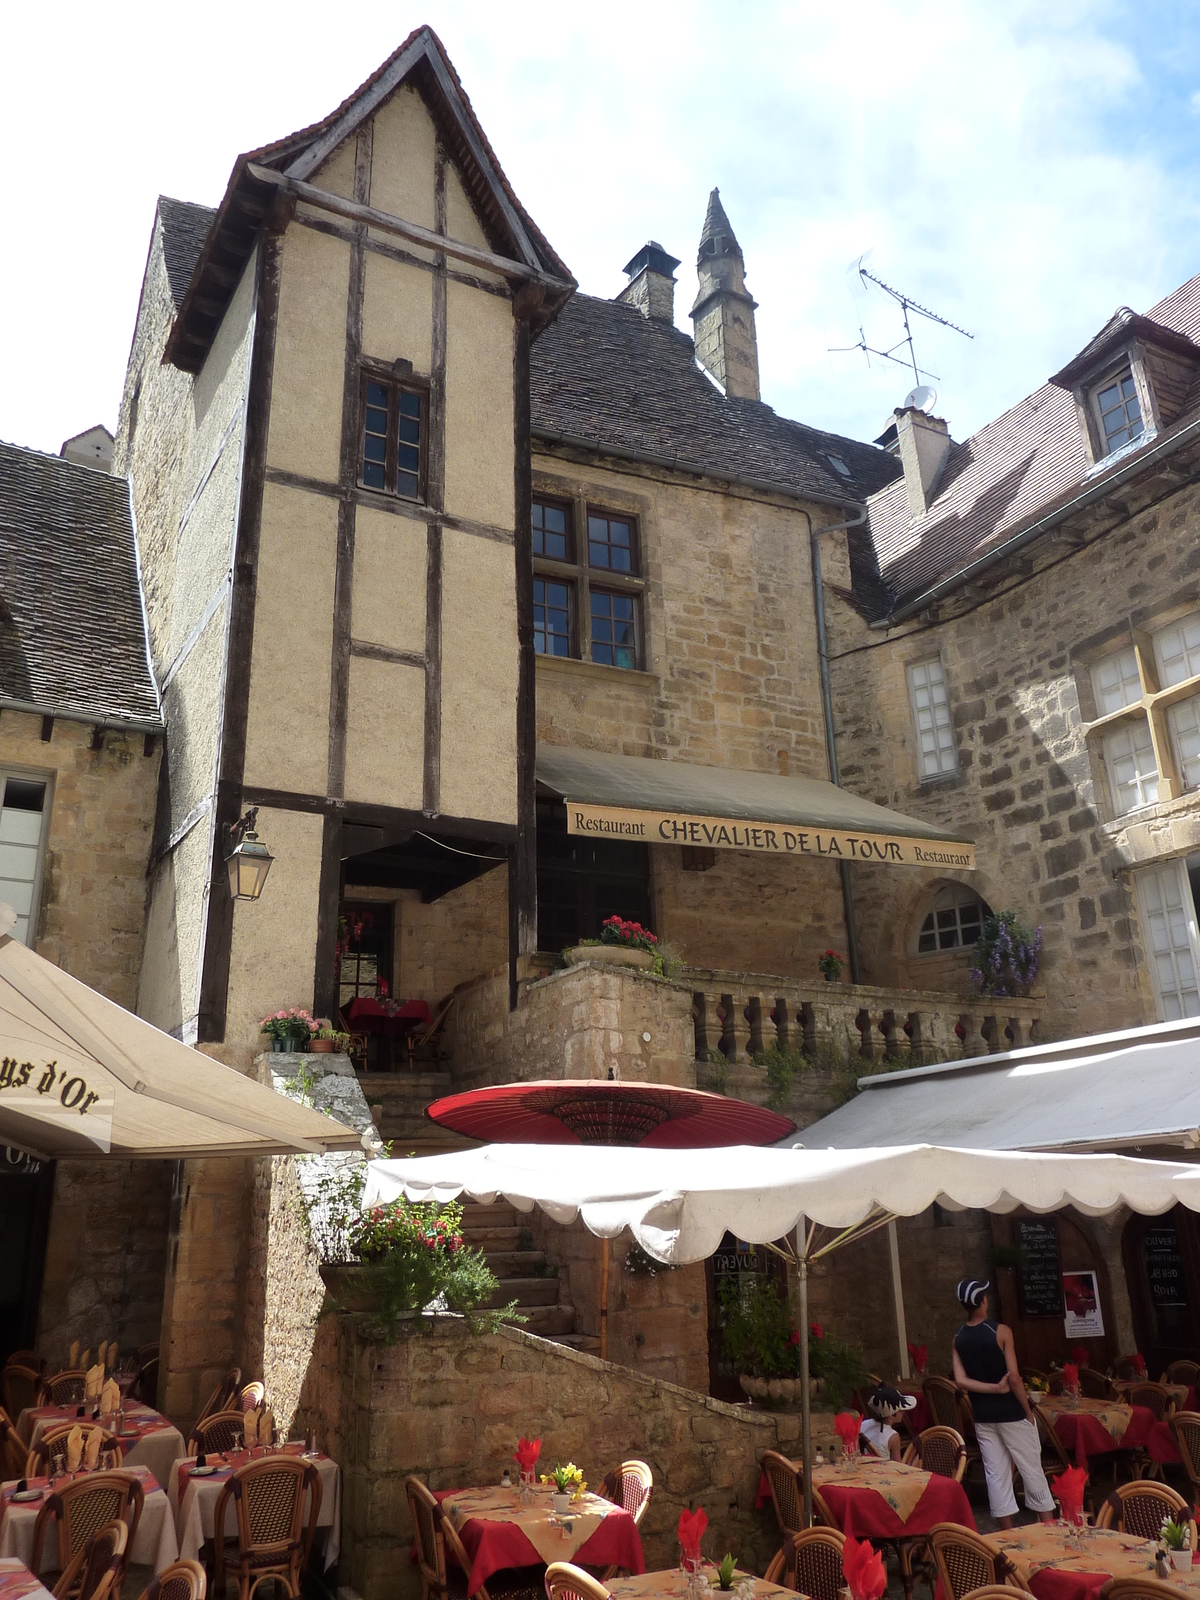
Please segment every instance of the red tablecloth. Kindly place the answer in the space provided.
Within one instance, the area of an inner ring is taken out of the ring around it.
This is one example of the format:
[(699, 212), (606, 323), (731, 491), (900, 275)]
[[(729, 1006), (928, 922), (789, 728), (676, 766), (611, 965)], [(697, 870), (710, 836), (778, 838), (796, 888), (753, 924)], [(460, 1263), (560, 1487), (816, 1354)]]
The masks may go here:
[[(843, 1486), (830, 1482), (820, 1482), (819, 1492), (843, 1533), (852, 1534), (857, 1538), (888, 1539), (918, 1536), (927, 1533), (939, 1522), (954, 1522), (975, 1531), (976, 1525), (971, 1507), (962, 1485), (953, 1479), (933, 1474), (922, 1496), (906, 1521), (901, 1521), (896, 1512), (878, 1492), (866, 1487)], [(759, 1509), (771, 1503), (770, 1489), (765, 1473), (761, 1477), (756, 1503)]]
[[(1146, 1447), (1156, 1423), (1155, 1415), (1146, 1407), (1133, 1406), (1131, 1422), (1118, 1442), (1096, 1418), (1088, 1412), (1064, 1412), (1055, 1419), (1055, 1432), (1068, 1453), (1074, 1452), (1077, 1466), (1087, 1468), (1089, 1455), (1109, 1452), (1114, 1450)], [(1166, 1434), (1165, 1447), (1173, 1451), (1174, 1447), (1166, 1424), (1159, 1424)], [(1156, 1458), (1170, 1460), (1170, 1455)], [(1161, 1439), (1157, 1447), (1164, 1448)]]
[[(538, 1552), (518, 1525), (489, 1519), (471, 1518), (459, 1530), (459, 1537), (472, 1564), (467, 1583), (468, 1594), (475, 1594), (496, 1571), (528, 1566), (540, 1563)], [(636, 1524), (631, 1514), (619, 1508), (605, 1516), (604, 1520), (572, 1558), (575, 1564), (602, 1567), (617, 1565), (639, 1575), (645, 1572), (645, 1558)], [(434, 1492), (439, 1503), (459, 1489)]]
[(382, 1002), (372, 997), (356, 997), (345, 1010), (345, 1016), (352, 1029), (374, 1035), (401, 1036), (416, 1026), (426, 1026), (431, 1020), (430, 1006), (423, 1000), (408, 1001), (394, 1009), (390, 1014)]

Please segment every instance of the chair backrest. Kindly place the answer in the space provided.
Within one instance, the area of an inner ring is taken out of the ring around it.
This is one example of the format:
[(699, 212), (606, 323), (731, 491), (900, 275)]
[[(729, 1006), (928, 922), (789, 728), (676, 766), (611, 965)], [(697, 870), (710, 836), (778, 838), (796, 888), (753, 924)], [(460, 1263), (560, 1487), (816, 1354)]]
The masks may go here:
[(1169, 1418), (1169, 1426), (1188, 1478), (1194, 1488), (1200, 1489), (1200, 1412), (1178, 1411)]
[(0, 1374), (0, 1400), (13, 1423), (19, 1419), (21, 1412), (38, 1404), (41, 1397), (42, 1381), (38, 1371), (33, 1368), (10, 1363)]
[(1165, 1420), (1174, 1409), (1174, 1398), (1163, 1385), (1147, 1381), (1131, 1384), (1124, 1397), (1129, 1405), (1148, 1407), (1159, 1421)]
[(1067, 1470), (1072, 1464), (1062, 1443), (1046, 1415), (1044, 1415), (1039, 1405), (1032, 1408), (1042, 1450), (1043, 1464), (1048, 1464), (1051, 1470), (1057, 1472)]
[(1168, 1367), (1162, 1377), (1163, 1384), (1185, 1384), (1194, 1387), (1200, 1380), (1200, 1364), (1186, 1359), (1173, 1361)]
[(22, 1349), (11, 1352), (5, 1362), (5, 1366), (19, 1366), (36, 1371), (40, 1371), (43, 1365), (43, 1359), (33, 1350)]
[(198, 1422), (216, 1413), (230, 1409), (240, 1386), (241, 1378), (241, 1368), (235, 1367), (229, 1370), (213, 1390), (199, 1415)]
[(1027, 1384), (1032, 1380), (1037, 1380), (1039, 1384), (1047, 1381), (1045, 1373), (1038, 1369), (1027, 1366), (1021, 1366), (1018, 1370), (1023, 1381)]
[(205, 1600), (207, 1581), (203, 1567), (197, 1561), (181, 1560), (163, 1569), (141, 1595), (140, 1600)]
[[(111, 1570), (117, 1574), (117, 1588), (123, 1580), (129, 1564), (129, 1531), (125, 1521), (115, 1520), (106, 1524), (91, 1537), (81, 1553), (81, 1579), (77, 1593), (77, 1600), (95, 1600), (103, 1591), (103, 1580)], [(71, 1592), (71, 1586), (61, 1582), (55, 1589), (56, 1600), (63, 1600), (63, 1594)]]
[[(470, 1572), (471, 1562), (452, 1524), (429, 1489), (419, 1478), (410, 1475), (404, 1482), (415, 1531), (419, 1564), (426, 1598), (432, 1589), (444, 1598), (447, 1594), (447, 1550), (464, 1574)], [(488, 1600), (486, 1589), (481, 1588), (472, 1600)]]
[(941, 1522), (929, 1532), (945, 1600), (958, 1600), (980, 1588), (1001, 1584), (1006, 1574), (1007, 1563), (1004, 1557), (994, 1550), (978, 1535), (957, 1524)]
[[(229, 1493), (236, 1502), (239, 1553), (243, 1555), (250, 1553), (275, 1555), (281, 1563), (302, 1551), (306, 1559), (322, 1496), (320, 1477), (313, 1465), (295, 1456), (277, 1455), (256, 1460), (239, 1469), (222, 1489), (222, 1498)], [(305, 1497), (311, 1497), (307, 1533), (303, 1540)], [(221, 1525), (214, 1511), (214, 1527)]]
[(0, 1419), (0, 1467), (6, 1480), (27, 1476), (25, 1469), (27, 1450), (15, 1428), (6, 1416)]
[(140, 1365), (134, 1385), (134, 1395), (143, 1403), (152, 1407), (156, 1405), (159, 1373), (159, 1357), (155, 1355)]
[(603, 1584), (579, 1567), (567, 1562), (554, 1562), (547, 1567), (545, 1575), (545, 1587), (549, 1600), (608, 1600), (609, 1591)]
[(601, 1491), (605, 1498), (622, 1507), (633, 1516), (635, 1523), (640, 1523), (649, 1505), (653, 1490), (653, 1475), (649, 1465), (640, 1460), (633, 1459), (622, 1462), (618, 1468), (606, 1475)]
[(842, 1562), (844, 1535), (834, 1528), (814, 1527), (791, 1535), (784, 1545), (784, 1586), (792, 1588), (813, 1600), (837, 1600), (846, 1583)]
[(1139, 1375), (1136, 1359), (1131, 1355), (1117, 1357), (1113, 1369), (1115, 1377), (1121, 1380), (1127, 1380), (1136, 1379)]
[(923, 1390), (933, 1416), (938, 1425), (957, 1429), (960, 1418), (959, 1393), (958, 1386), (948, 1379), (937, 1376), (929, 1376), (924, 1380)]
[(203, 1453), (220, 1453), (243, 1448), (245, 1432), (244, 1414), (241, 1410), (229, 1409), (209, 1415), (196, 1423), (189, 1440), (189, 1449)]
[(64, 1570), (98, 1530), (111, 1521), (122, 1520), (128, 1525), (131, 1545), (136, 1533), (144, 1500), (141, 1482), (133, 1474), (111, 1471), (90, 1473), (74, 1480), (47, 1498), (38, 1514), (34, 1529), (32, 1570), (41, 1571), (43, 1543), (51, 1520), (56, 1524), (59, 1567)]
[(1149, 1575), (1145, 1577), (1110, 1578), (1099, 1591), (1100, 1600), (1187, 1600), (1191, 1591)]
[(922, 1431), (913, 1449), (924, 1471), (954, 1479), (959, 1482), (963, 1480), (967, 1463), (967, 1451), (965, 1441), (960, 1433), (954, 1428), (938, 1425)]
[(236, 1408), (244, 1412), (258, 1407), (265, 1399), (265, 1387), (262, 1381), (256, 1380), (243, 1386), (238, 1397)]
[(87, 1372), (83, 1369), (65, 1369), (45, 1380), (45, 1391), (51, 1404), (61, 1406), (83, 1404), (85, 1400)]
[(124, 1455), (124, 1449), (115, 1436), (99, 1423), (83, 1421), (73, 1422), (65, 1421), (45, 1430), (35, 1445), (30, 1448), (24, 1467), (24, 1476), (57, 1476), (67, 1470), (68, 1440), (74, 1428), (78, 1428), (84, 1447), (95, 1433), (100, 1435), (99, 1455), (96, 1465), (105, 1470), (120, 1468)]
[(1113, 1399), (1115, 1391), (1109, 1378), (1101, 1371), (1086, 1366), (1079, 1369), (1079, 1381), (1082, 1394), (1087, 1398), (1098, 1400)]
[[(1114, 1528), (1144, 1540), (1158, 1539), (1162, 1522), (1168, 1518), (1192, 1522), (1191, 1511), (1184, 1497), (1168, 1486), (1151, 1480), (1142, 1479), (1117, 1485), (1098, 1511), (1095, 1525), (1099, 1528)], [(1194, 1521), (1191, 1532), (1191, 1547), (1196, 1548)]]

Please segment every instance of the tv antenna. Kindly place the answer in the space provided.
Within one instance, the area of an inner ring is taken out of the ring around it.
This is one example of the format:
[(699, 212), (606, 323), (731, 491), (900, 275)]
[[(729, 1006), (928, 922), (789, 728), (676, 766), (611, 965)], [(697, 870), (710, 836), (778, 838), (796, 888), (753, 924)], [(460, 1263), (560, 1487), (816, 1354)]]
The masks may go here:
[[(865, 257), (859, 257), (856, 269), (860, 281), (873, 283), (900, 305), (904, 328), (904, 337), (888, 349), (878, 349), (867, 344), (864, 329), (860, 323), (860, 340), (850, 347), (831, 347), (831, 353), (846, 353), (853, 350), (861, 350), (866, 354), (869, 366), (871, 355), (911, 368), (917, 388), (921, 388), (923, 377), (941, 381), (936, 374), (917, 366), (909, 317), (910, 311), (973, 340), (973, 334), (920, 304), (867, 270), (863, 263)], [(907, 357), (898, 357), (895, 352), (907, 346)]]

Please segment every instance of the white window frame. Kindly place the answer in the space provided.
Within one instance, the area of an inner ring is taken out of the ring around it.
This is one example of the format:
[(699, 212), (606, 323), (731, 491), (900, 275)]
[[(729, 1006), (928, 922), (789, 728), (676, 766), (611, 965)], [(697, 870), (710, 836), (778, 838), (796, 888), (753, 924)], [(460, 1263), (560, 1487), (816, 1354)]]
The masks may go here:
[[(1097, 718), (1106, 716), (1139, 702), (1144, 697), (1136, 650), (1131, 644), (1123, 650), (1109, 654), (1092, 665), (1091, 678)], [(1110, 688), (1106, 688), (1101, 682), (1105, 669), (1118, 668), (1118, 682)], [(1109, 703), (1109, 695), (1117, 696), (1113, 703)]]
[[(1194, 737), (1200, 732), (1200, 695), (1193, 695), (1171, 705), (1167, 708), (1166, 721), (1175, 765), (1182, 788), (1186, 791), (1200, 787), (1200, 750), (1189, 756), (1184, 753), (1183, 740), (1190, 735)], [(1180, 726), (1185, 718), (1193, 724), (1190, 728)]]
[[(34, 947), (40, 915), (45, 863), (54, 798), (54, 773), (15, 766), (0, 766), (0, 817), (3, 812), (3, 801), (7, 783), (9, 779), (45, 784), (46, 791), (31, 890), (31, 902), (27, 926), (23, 941), (30, 948)], [(15, 928), (12, 936), (21, 937)], [(0, 900), (4, 893), (0, 889)]]
[[(1159, 1021), (1177, 1020), (1171, 1012), (1178, 1012), (1180, 1017), (1200, 1015), (1200, 931), (1197, 926), (1196, 910), (1185, 859), (1179, 858), (1137, 871), (1134, 877), (1145, 955), (1153, 986)], [(1152, 930), (1152, 916), (1163, 914), (1152, 912), (1148, 903), (1152, 879), (1157, 884), (1160, 897), (1174, 887), (1178, 894), (1181, 910), (1186, 918), (1186, 947), (1191, 959), (1193, 987), (1180, 982), (1178, 957), (1184, 948), (1172, 942), (1170, 950), (1160, 953), (1174, 969), (1175, 983), (1172, 991), (1164, 991), (1159, 961), (1155, 951)], [(1195, 1010), (1185, 1010), (1184, 995), (1196, 992)]]
[[(1103, 751), (1114, 816), (1125, 816), (1143, 807), (1157, 802), (1159, 785), (1162, 777), (1157, 768), (1149, 722), (1145, 716), (1132, 716), (1104, 735)], [(1121, 797), (1121, 788), (1116, 771), (1116, 761), (1124, 757), (1128, 758), (1134, 750), (1135, 730), (1143, 731), (1153, 766), (1153, 773), (1137, 771), (1135, 777), (1137, 795), (1133, 804), (1123, 805)], [(1117, 749), (1118, 741), (1129, 740), (1129, 750)], [(1147, 792), (1152, 784), (1154, 789), (1153, 795)]]
[[(950, 711), (946, 680), (940, 657), (936, 656), (907, 665), (906, 674), (915, 738), (916, 757), (919, 780), (923, 783), (957, 775), (959, 771), (959, 756)], [(935, 739), (934, 765), (929, 767), (927, 754), (923, 745), (923, 733), (931, 730)], [(928, 695), (930, 705), (923, 707), (918, 704), (918, 695), (923, 692)], [(930, 730), (922, 728), (922, 714), (931, 718)], [(926, 683), (916, 683), (916, 674), (926, 673)], [(938, 736), (942, 730), (948, 735), (948, 744)], [(944, 722), (939, 725), (938, 710), (944, 711)]]
[[(969, 885), (957, 883), (943, 883), (926, 904), (925, 912), (918, 921), (913, 951), (920, 960), (972, 951), (977, 940), (967, 943), (963, 941), (961, 912), (969, 906), (978, 905), (980, 909), (979, 926), (991, 913), (987, 903), (979, 892)], [(941, 942), (942, 929), (938, 921), (939, 914), (951, 910), (955, 912), (954, 927), (958, 942), (943, 948)], [(934, 949), (922, 951), (919, 943), (926, 933), (925, 924), (932, 917), (934, 924), (931, 934), (934, 939)]]
[[(1193, 612), (1180, 618), (1175, 622), (1156, 630), (1152, 637), (1155, 660), (1161, 690), (1176, 686), (1200, 674), (1200, 641), (1194, 647), (1188, 645), (1185, 632), (1190, 625), (1200, 632), (1200, 612)], [(1183, 655), (1174, 659), (1182, 660), (1186, 669), (1181, 675), (1172, 676), (1163, 653), (1163, 644), (1167, 635), (1178, 634), (1183, 645)]]

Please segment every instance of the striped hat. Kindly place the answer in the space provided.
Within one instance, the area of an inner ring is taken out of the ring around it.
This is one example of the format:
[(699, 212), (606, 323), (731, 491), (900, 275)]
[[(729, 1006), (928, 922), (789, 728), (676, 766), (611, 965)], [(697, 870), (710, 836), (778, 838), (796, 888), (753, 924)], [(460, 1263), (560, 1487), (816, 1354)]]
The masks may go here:
[(977, 1308), (990, 1287), (990, 1280), (964, 1279), (959, 1281), (956, 1292), (958, 1299), (965, 1309), (973, 1310)]
[(917, 1397), (913, 1394), (900, 1392), (892, 1386), (882, 1383), (872, 1388), (865, 1397), (867, 1407), (874, 1416), (885, 1421), (898, 1413), (914, 1409), (917, 1404)]

